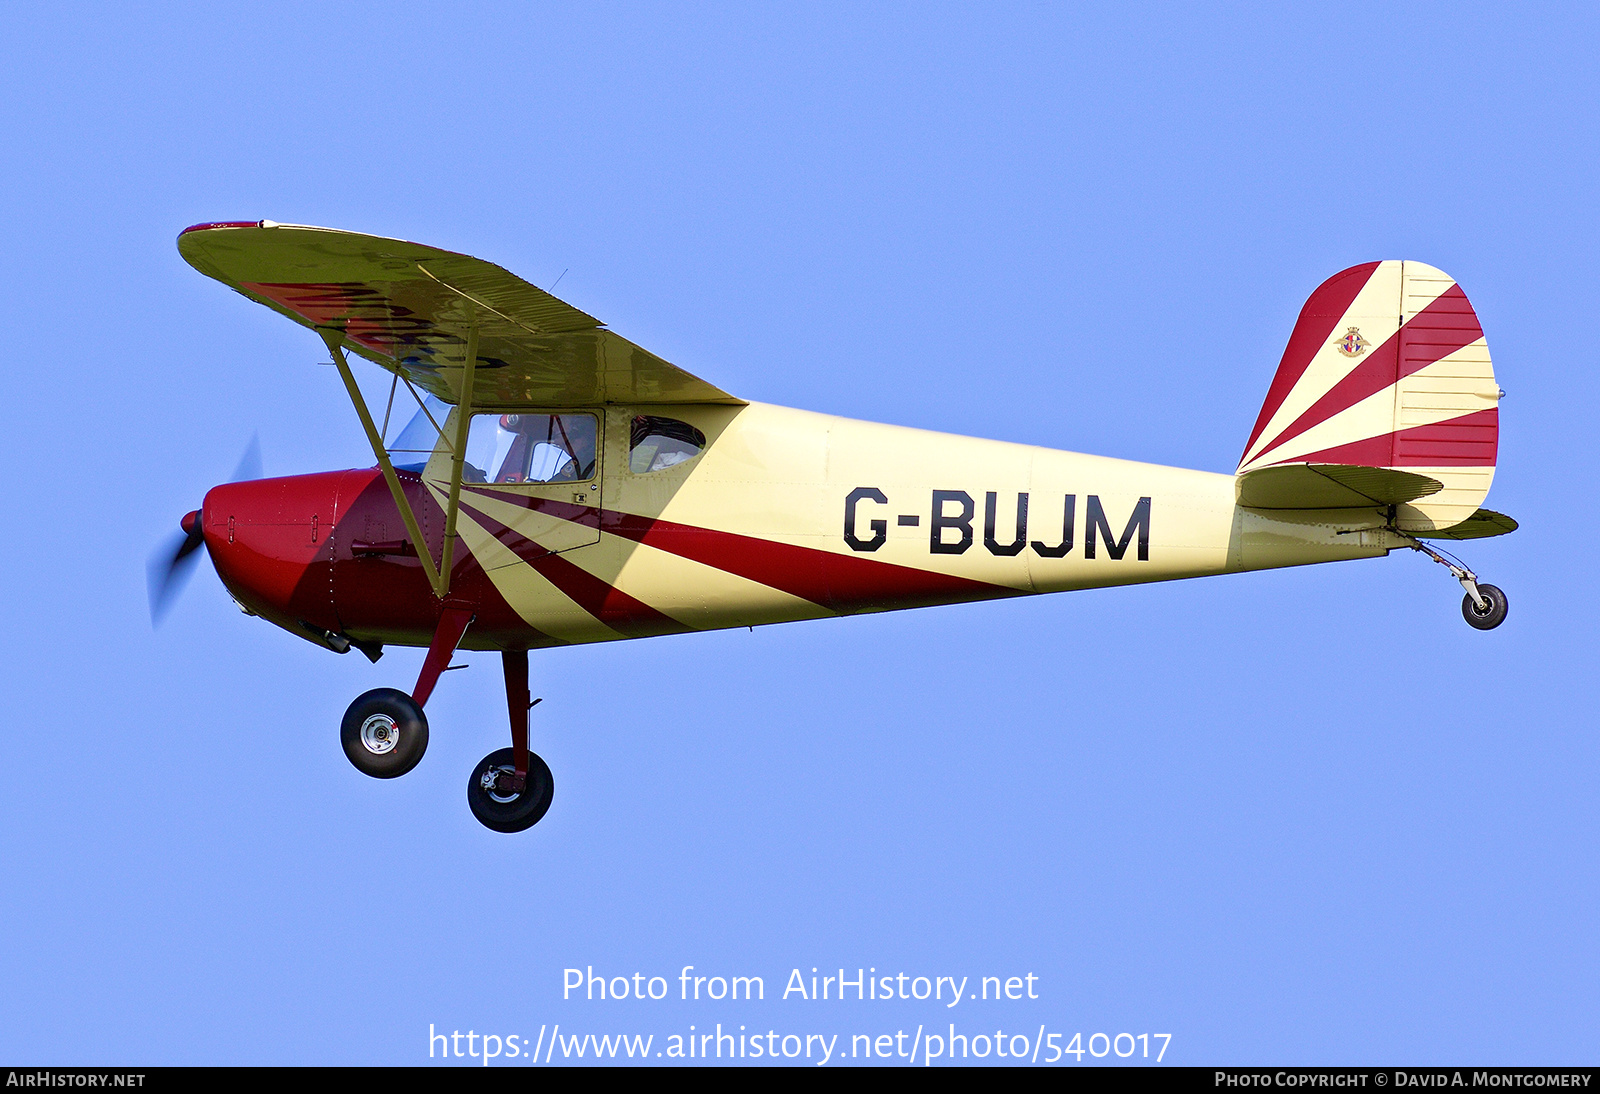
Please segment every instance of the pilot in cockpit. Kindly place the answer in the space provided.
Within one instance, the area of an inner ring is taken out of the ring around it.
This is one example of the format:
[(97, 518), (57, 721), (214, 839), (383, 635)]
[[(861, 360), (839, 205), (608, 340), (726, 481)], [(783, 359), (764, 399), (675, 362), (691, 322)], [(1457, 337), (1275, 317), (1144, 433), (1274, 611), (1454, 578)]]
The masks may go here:
[(513, 437), (495, 477), (495, 482), (562, 482), (577, 481), (591, 477), (595, 469), (596, 443), (596, 421), (591, 415), (538, 415), (513, 413), (501, 415), (498, 420), (499, 429)]

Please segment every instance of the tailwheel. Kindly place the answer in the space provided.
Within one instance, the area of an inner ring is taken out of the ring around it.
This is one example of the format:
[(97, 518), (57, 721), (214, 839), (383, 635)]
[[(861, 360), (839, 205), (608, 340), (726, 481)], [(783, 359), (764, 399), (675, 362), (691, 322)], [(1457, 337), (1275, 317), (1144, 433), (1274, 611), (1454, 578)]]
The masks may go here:
[(519, 786), (516, 770), (514, 748), (502, 748), (488, 755), (474, 769), (467, 788), (469, 806), (474, 816), (485, 826), (499, 832), (518, 832), (530, 828), (545, 815), (553, 798), (553, 777), (545, 761), (535, 753), (527, 753), (527, 771)]
[(374, 778), (395, 778), (412, 770), (422, 759), (428, 745), (428, 724), (422, 709), (408, 694), (392, 688), (379, 688), (367, 692), (357, 698), (346, 711), (341, 726), (341, 743), (348, 758), (359, 771)]
[(1482, 630), (1490, 630), (1500, 625), (1505, 619), (1508, 609), (1508, 602), (1506, 596), (1498, 587), (1488, 584), (1475, 582), (1474, 587), (1479, 596), (1479, 602), (1475, 602), (1470, 589), (1462, 600), (1462, 613), (1467, 623), (1475, 628)]
[(1478, 630), (1490, 630), (1499, 626), (1505, 619), (1508, 608), (1507, 596), (1497, 586), (1478, 582), (1477, 575), (1460, 560), (1425, 544), (1416, 537), (1402, 531), (1394, 525), (1392, 506), (1388, 531), (1395, 534), (1410, 548), (1424, 554), (1434, 561), (1446, 567), (1465, 590), (1462, 605), (1462, 613), (1467, 623)]

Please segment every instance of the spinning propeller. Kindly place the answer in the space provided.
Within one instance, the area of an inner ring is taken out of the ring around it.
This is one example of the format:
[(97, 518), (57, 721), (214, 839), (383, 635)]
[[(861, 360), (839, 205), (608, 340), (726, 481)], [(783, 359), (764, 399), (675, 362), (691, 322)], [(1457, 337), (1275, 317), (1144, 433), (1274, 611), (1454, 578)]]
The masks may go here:
[[(181, 522), (182, 533), (152, 555), (147, 565), (147, 580), (152, 625), (157, 627), (192, 573), (198, 550), (204, 546), (203, 528), (200, 510), (185, 514)], [(264, 476), (259, 439), (257, 435), (252, 437), (234, 472), (231, 482), (251, 481)]]

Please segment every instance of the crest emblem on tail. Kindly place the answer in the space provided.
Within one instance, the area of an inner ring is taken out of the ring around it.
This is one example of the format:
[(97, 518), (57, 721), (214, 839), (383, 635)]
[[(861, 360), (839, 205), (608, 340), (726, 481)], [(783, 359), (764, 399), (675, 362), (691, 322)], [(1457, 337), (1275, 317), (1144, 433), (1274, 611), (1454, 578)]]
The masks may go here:
[(1336, 345), (1340, 353), (1351, 358), (1359, 357), (1367, 349), (1370, 344), (1359, 332), (1358, 327), (1350, 326), (1345, 335), (1336, 341)]

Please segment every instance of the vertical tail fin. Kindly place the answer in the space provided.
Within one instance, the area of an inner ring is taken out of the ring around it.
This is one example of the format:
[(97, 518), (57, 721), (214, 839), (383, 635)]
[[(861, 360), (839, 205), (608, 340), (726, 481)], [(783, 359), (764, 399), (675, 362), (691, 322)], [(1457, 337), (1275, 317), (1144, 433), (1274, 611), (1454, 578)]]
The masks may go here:
[[(1497, 452), (1499, 391), (1479, 321), (1465, 295), (1450, 277), (1433, 267), (1410, 261), (1384, 261), (1355, 266), (1330, 278), (1314, 292), (1302, 310), (1238, 467), (1243, 495), (1247, 476), (1261, 483), (1274, 477), (1257, 474), (1272, 468), (1329, 468), (1340, 480), (1352, 479), (1339, 468), (1384, 469), (1438, 482), (1424, 497), (1412, 492), (1397, 514), (1401, 529), (1416, 532), (1440, 530), (1467, 520), (1485, 500), (1493, 475)], [(1282, 508), (1319, 507), (1293, 504), (1294, 488), (1272, 490)]]

